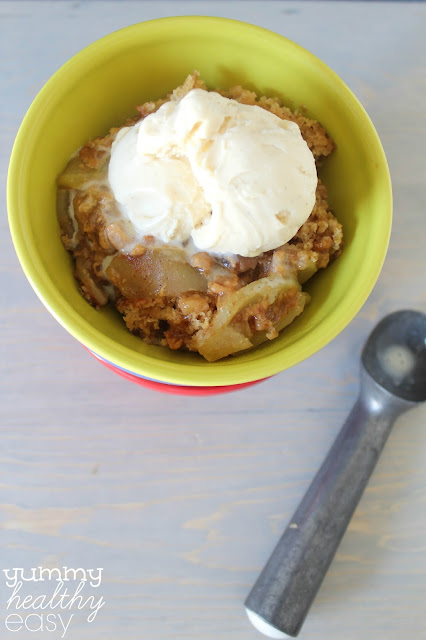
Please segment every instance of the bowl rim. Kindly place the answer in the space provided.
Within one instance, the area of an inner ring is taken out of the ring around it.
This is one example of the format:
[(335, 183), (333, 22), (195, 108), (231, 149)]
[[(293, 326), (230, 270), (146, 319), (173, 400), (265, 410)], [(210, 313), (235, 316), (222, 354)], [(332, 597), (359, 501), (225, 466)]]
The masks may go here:
[[(222, 386), (250, 382), (276, 374), (301, 362), (324, 347), (350, 323), (366, 301), (376, 282), (385, 259), (391, 231), (392, 215), (392, 190), (389, 168), (380, 138), (368, 114), (356, 96), (341, 78), (325, 63), (300, 45), (282, 35), (250, 23), (222, 17), (189, 15), (158, 18), (134, 24), (108, 34), (86, 46), (67, 61), (50, 77), (37, 94), (27, 111), (19, 128), (12, 150), (7, 179), (7, 204), (9, 224), (16, 253), (27, 278), (38, 297), (49, 311), (64, 328), (87, 348), (120, 367), (165, 383), (199, 386)], [(19, 216), (13, 212), (19, 211), (19, 163), (25, 148), (26, 135), (36, 119), (39, 108), (63, 76), (67, 75), (82, 60), (94, 53), (98, 56), (114, 41), (122, 38), (131, 32), (165, 27), (180, 23), (193, 24), (207, 23), (223, 26), (232, 23), (233, 27), (253, 32), (263, 37), (285, 43), (312, 61), (349, 100), (363, 119), (382, 162), (381, 183), (388, 219), (386, 230), (379, 239), (374, 263), (363, 283), (363, 287), (345, 308), (344, 316), (336, 309), (329, 315), (326, 327), (310, 333), (310, 341), (298, 341), (285, 347), (285, 362), (281, 351), (270, 354), (265, 358), (260, 357), (249, 364), (231, 358), (215, 363), (205, 363), (205, 368), (198, 365), (161, 360), (138, 352), (116, 342), (92, 326), (63, 298), (58, 297), (56, 289), (52, 282), (44, 277), (45, 270), (37, 254), (27, 241)], [(215, 371), (219, 365), (220, 375)]]

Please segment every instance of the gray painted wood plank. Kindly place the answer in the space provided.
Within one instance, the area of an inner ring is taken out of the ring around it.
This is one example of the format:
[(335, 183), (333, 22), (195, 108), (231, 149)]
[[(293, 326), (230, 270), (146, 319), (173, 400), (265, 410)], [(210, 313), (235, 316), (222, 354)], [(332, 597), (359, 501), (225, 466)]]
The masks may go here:
[[(247, 2), (98, 2), (0, 2), (0, 84), (2, 93), (0, 127), (0, 181), (5, 187), (8, 159), (18, 126), (33, 97), (50, 75), (73, 54), (100, 36), (134, 22), (167, 15), (210, 14), (246, 20), (277, 31), (307, 47), (338, 72), (364, 103), (383, 141), (391, 169), (395, 201), (395, 220), (388, 256), (375, 289), (357, 317), (330, 345), (308, 360), (255, 388), (214, 399), (162, 396), (121, 380), (93, 360), (46, 312), (25, 279), (11, 246), (3, 198), (0, 237), (2, 284), (1, 346), (0, 553), (2, 567), (104, 567), (100, 593), (107, 602), (93, 623), (76, 614), (67, 637), (83, 640), (128, 638), (187, 638), (248, 640), (259, 636), (245, 618), (242, 602), (350, 408), (357, 392), (358, 353), (371, 327), (383, 314), (402, 307), (425, 308), (425, 120), (424, 116), (426, 51), (424, 40), (426, 6), (419, 3)], [(302, 631), (301, 638), (336, 640), (369, 637), (392, 640), (408, 637), (426, 638), (423, 610), (426, 584), (426, 410), (421, 407), (399, 420)], [(38, 634), (22, 631), (16, 637), (46, 638), (54, 636), (46, 630)], [(1, 588), (0, 625), (3, 633), (5, 590)], [(42, 594), (45, 585), (34, 583), (33, 595)]]

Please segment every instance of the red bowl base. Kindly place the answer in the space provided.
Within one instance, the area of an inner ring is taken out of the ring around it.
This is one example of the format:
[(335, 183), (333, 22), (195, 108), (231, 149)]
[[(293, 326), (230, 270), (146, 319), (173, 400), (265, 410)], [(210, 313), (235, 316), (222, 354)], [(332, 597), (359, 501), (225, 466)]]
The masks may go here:
[(227, 393), (243, 389), (252, 386), (261, 382), (267, 378), (239, 384), (219, 386), (195, 386), (179, 385), (164, 383), (137, 376), (129, 372), (119, 368), (88, 350), (91, 355), (107, 368), (123, 378), (146, 388), (157, 391), (161, 393), (165, 393), (177, 395), (198, 396), (206, 396)]

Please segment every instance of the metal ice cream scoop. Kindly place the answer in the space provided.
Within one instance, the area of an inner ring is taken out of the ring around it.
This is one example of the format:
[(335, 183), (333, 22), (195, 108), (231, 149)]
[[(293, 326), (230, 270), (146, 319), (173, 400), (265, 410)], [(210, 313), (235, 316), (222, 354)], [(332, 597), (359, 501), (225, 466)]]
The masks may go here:
[(405, 310), (390, 314), (379, 323), (368, 338), (362, 353), (360, 394), (352, 410), (313, 481), (247, 598), (245, 604), (250, 620), (264, 634), (274, 638), (298, 635), (305, 618), (324, 577), (397, 417), (426, 400), (426, 315), (417, 311)]

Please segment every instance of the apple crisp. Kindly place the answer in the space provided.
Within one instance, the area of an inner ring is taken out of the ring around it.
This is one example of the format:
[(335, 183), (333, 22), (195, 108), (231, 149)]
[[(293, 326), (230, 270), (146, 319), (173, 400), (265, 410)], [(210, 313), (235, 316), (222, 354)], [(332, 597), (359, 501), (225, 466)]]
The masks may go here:
[[(122, 316), (129, 330), (149, 344), (198, 352), (210, 362), (250, 348), (264, 341), (273, 339), (303, 311), (310, 297), (301, 289), (304, 282), (340, 255), (342, 248), (342, 227), (328, 207), (326, 186), (318, 179), (315, 204), (309, 217), (288, 243), (254, 257), (235, 255), (220, 255), (198, 250), (193, 246), (179, 246), (162, 242), (152, 235), (138, 235), (129, 223), (122, 218), (108, 181), (108, 166), (113, 142), (122, 127), (112, 128), (106, 136), (92, 139), (76, 153), (58, 179), (57, 210), (62, 242), (74, 259), (74, 272), (82, 294), (97, 309), (111, 302)], [(259, 97), (253, 92), (236, 85), (227, 91), (215, 90), (223, 96), (247, 105), (257, 105), (284, 120), (289, 120), (297, 124), (318, 166), (333, 150), (334, 144), (321, 124), (296, 111), (292, 111), (274, 97)], [(166, 102), (180, 100), (194, 88), (208, 90), (195, 71), (183, 84), (166, 97), (137, 107), (138, 115), (122, 126), (130, 126), (154, 113)]]

